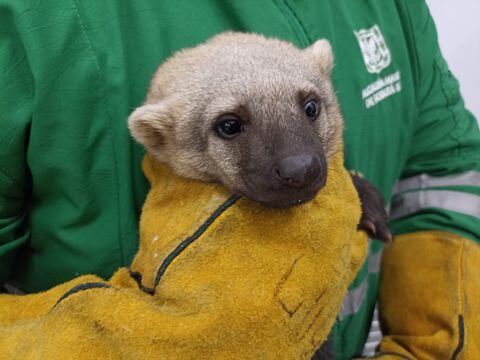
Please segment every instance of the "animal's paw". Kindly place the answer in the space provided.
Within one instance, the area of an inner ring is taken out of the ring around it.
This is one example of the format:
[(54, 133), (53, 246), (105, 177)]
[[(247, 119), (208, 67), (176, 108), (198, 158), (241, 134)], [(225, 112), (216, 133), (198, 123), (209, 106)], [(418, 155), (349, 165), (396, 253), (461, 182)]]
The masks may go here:
[(359, 228), (367, 232), (368, 235), (372, 238), (381, 240), (386, 243), (390, 243), (394, 240), (388, 225), (388, 217), (383, 199), (378, 190), (366, 180), (355, 174), (351, 174), (353, 182), (358, 192), (362, 207), (362, 215), (360, 221)]

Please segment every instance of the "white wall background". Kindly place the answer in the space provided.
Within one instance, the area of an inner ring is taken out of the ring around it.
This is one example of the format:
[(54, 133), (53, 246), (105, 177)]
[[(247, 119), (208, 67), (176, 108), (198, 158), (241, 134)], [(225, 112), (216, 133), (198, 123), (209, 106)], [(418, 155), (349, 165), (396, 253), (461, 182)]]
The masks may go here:
[(439, 36), (440, 46), (444, 56), (449, 64), (450, 69), (460, 82), (461, 90), (468, 109), (473, 112), (480, 123), (480, 0), (427, 0), (431, 12), (436, 24)]

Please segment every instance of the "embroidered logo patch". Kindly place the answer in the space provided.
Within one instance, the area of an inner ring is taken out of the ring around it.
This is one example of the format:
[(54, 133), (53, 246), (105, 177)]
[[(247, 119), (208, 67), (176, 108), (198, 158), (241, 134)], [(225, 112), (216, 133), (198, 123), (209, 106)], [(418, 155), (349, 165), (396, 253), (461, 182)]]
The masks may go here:
[(354, 32), (358, 40), (368, 72), (377, 74), (390, 65), (391, 61), (391, 54), (378, 25), (375, 25), (369, 29), (363, 29)]

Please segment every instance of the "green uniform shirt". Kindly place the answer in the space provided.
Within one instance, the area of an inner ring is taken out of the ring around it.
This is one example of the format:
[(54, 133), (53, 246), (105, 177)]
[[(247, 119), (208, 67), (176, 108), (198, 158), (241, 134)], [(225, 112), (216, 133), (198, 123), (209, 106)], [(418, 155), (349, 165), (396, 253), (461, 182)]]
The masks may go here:
[[(290, 41), (303, 48), (319, 38), (328, 38), (332, 43), (336, 61), (333, 76), (346, 123), (346, 165), (361, 172), (381, 190), (386, 200), (392, 203), (392, 227), (396, 234), (428, 229), (447, 230), (478, 241), (480, 236), (480, 135), (476, 121), (464, 107), (456, 81), (449, 71), (438, 49), (435, 27), (423, 0), (305, 0), (177, 1), (145, 0), (141, 1), (89, 0), (0, 0), (0, 284), (7, 281), (28, 292), (43, 290), (81, 274), (92, 272), (107, 278), (119, 267), (129, 265), (138, 245), (138, 219), (148, 186), (141, 172), (140, 164), (144, 151), (131, 140), (126, 125), (127, 116), (145, 97), (149, 81), (158, 65), (176, 50), (195, 45), (226, 29), (261, 33)], [(379, 279), (380, 243), (372, 240), (369, 258), (351, 287), (335, 329), (336, 358), (343, 359), (361, 353), (371, 320)]]

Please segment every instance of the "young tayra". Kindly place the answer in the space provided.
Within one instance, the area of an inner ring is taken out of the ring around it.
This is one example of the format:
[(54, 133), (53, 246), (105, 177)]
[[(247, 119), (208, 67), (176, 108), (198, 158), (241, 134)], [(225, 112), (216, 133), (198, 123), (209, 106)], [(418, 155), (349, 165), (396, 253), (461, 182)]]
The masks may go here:
[[(289, 43), (252, 34), (224, 33), (197, 47), (180, 51), (159, 67), (152, 81), (145, 104), (134, 111), (128, 120), (131, 134), (157, 159), (167, 164), (179, 175), (204, 181), (219, 181), (233, 192), (270, 206), (285, 207), (301, 204), (312, 199), (325, 184), (329, 159), (340, 149), (343, 130), (343, 121), (330, 78), (333, 62), (333, 56), (328, 40), (319, 40), (307, 49), (301, 50)], [(360, 226), (373, 237), (389, 241), (391, 237), (383, 202), (376, 189), (363, 179), (353, 176), (362, 203), (363, 213)]]

